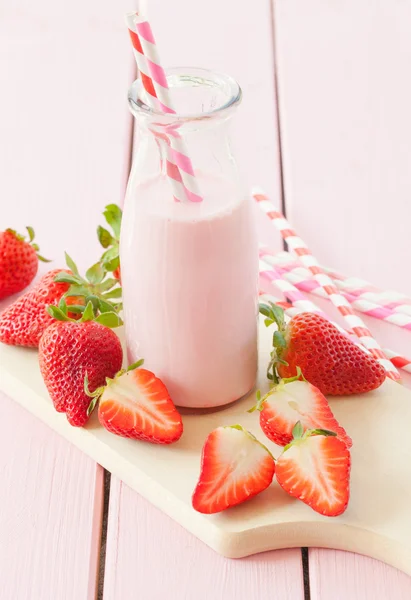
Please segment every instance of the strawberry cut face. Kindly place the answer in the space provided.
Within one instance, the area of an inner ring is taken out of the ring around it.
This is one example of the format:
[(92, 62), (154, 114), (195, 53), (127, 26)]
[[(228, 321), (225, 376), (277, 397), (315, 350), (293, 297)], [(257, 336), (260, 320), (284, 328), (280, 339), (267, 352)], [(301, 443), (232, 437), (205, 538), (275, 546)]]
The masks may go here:
[(183, 430), (182, 420), (170, 397), (166, 387), (153, 373), (145, 369), (136, 369), (123, 374), (108, 384), (101, 396), (98, 413), (99, 419), (102, 425), (111, 432), (123, 437), (127, 437), (160, 444), (169, 444), (175, 442), (181, 437)]
[(261, 444), (250, 434), (241, 428), (231, 427), (220, 427), (210, 433), (203, 448), (201, 474), (192, 498), (192, 503), (195, 510), (202, 513), (209, 514), (216, 513), (243, 502), (263, 491), (271, 484), (275, 470), (274, 459), (265, 447)]
[(318, 513), (328, 516), (338, 516), (346, 510), (349, 499), (350, 454), (346, 444), (337, 438), (320, 435), (315, 435), (297, 440), (287, 447), (276, 463), (276, 475), (278, 483), (288, 494), (301, 500)]
[(325, 397), (318, 388), (305, 381), (293, 381), (286, 384), (282, 383), (274, 388), (265, 401), (260, 416), (260, 424), (263, 431), (268, 438), (276, 444), (283, 446), (291, 442), (293, 428), (296, 422), (300, 420), (304, 431), (308, 429), (324, 429), (335, 432), (339, 438), (343, 440), (349, 448), (352, 444), (352, 440), (335, 418)]

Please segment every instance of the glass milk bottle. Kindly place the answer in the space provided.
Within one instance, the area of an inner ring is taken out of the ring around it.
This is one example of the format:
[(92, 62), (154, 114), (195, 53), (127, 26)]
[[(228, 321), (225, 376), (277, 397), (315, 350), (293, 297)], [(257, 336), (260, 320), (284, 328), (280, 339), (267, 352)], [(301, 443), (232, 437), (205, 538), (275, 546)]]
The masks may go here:
[[(207, 408), (228, 404), (242, 397), (254, 386), (257, 368), (258, 249), (250, 195), (241, 183), (230, 145), (228, 126), (241, 100), (241, 89), (231, 77), (200, 69), (173, 69), (166, 72), (175, 114), (165, 114), (152, 109), (146, 102), (145, 92), (139, 79), (130, 88), (129, 103), (137, 124), (135, 149), (123, 215), (120, 250), (126, 336), (129, 362), (144, 358), (146, 368), (155, 372), (165, 383), (175, 404), (182, 407)], [(187, 156), (194, 167), (195, 177), (188, 175)]]

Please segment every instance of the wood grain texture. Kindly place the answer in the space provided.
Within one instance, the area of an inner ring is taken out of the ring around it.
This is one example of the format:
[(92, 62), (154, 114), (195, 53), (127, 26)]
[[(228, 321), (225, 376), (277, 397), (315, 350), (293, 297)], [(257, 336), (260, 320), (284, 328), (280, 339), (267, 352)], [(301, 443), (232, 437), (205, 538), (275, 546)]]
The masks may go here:
[(0, 441), (0, 477), (2, 488), (0, 518), (0, 583), (2, 600), (56, 600), (86, 600), (94, 598), (101, 516), (102, 471), (94, 462), (7, 397), (0, 393), (1, 411), (4, 419)]
[[(374, 559), (356, 554), (343, 552), (336, 550), (318, 549), (314, 548), (309, 550), (309, 567), (311, 600), (385, 600), (390, 597), (394, 600), (408, 600), (411, 596), (411, 577), (400, 571)], [(409, 350), (409, 337), (397, 328), (371, 318), (367, 317), (366, 322), (383, 345), (394, 347), (405, 353)], [(401, 372), (404, 385), (411, 389), (411, 375)], [(315, 298), (312, 298), (326, 310), (330, 303)]]
[(289, 218), (321, 261), (347, 274), (368, 279), (384, 289), (391, 288), (410, 294), (411, 278), (404, 268), (404, 262), (411, 254), (411, 238), (409, 234), (411, 215), (411, 153), (409, 149), (411, 134), (411, 87), (409, 78), (404, 76), (411, 61), (411, 4), (409, 0), (386, 2), (362, 0), (347, 0), (340, 2), (325, 0), (273, 0), (275, 9), (276, 39), (285, 193)]
[(134, 600), (137, 593), (145, 600), (161, 600), (166, 597), (174, 600), (224, 600), (244, 598), (290, 600), (304, 600), (300, 551), (289, 550), (269, 552), (238, 560), (225, 559), (215, 553), (158, 510), (116, 478), (112, 479), (104, 593), (105, 600)]
[(0, 120), (1, 201), (6, 209), (0, 224), (22, 229), (27, 224), (33, 224), (43, 254), (63, 265), (64, 250), (68, 250), (83, 268), (99, 258), (100, 250), (95, 232), (102, 208), (109, 202), (119, 202), (124, 191), (124, 165), (129, 148), (129, 122), (126, 97), (131, 73), (127, 37), (124, 32), (123, 13), (131, 4), (125, 0), (117, 3), (90, 1), (85, 5), (79, 0), (67, 5), (62, 1), (56, 6), (48, 0), (35, 7), (25, 0), (18, 0), (3, 7), (0, 25), (0, 78), (2, 90), (2, 109)]
[(309, 553), (310, 595), (311, 600), (409, 600), (411, 596), (411, 578), (402, 572), (370, 558), (351, 553), (330, 550), (311, 549)]
[[(10, 226), (22, 232), (28, 223), (35, 228), (42, 254), (56, 261), (50, 265), (42, 265), (41, 272), (64, 265), (63, 253), (66, 248), (83, 268), (97, 259), (99, 250), (95, 231), (101, 210), (106, 203), (120, 201), (130, 128), (126, 118), (126, 88), (130, 79), (122, 17), (122, 12), (130, 3), (90, 2), (54, 3), (44, 0), (34, 6), (26, 0), (15, 0), (2, 4), (0, 27), (0, 84), (2, 92), (2, 109), (0, 113), (0, 200), (1, 206), (0, 229)], [(95, 596), (101, 522), (103, 469), (11, 400), (1, 394), (0, 405), (3, 425), (0, 440), (0, 478), (2, 486), (0, 520), (0, 584), (2, 600), (92, 600)]]

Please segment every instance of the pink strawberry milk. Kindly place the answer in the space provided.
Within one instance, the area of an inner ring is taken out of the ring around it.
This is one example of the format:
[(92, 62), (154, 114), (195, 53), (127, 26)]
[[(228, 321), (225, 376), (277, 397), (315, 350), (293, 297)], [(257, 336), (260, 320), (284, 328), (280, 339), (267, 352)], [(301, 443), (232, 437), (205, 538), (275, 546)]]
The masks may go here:
[[(258, 250), (250, 197), (242, 186), (232, 153), (228, 134), (229, 122), (241, 98), (240, 88), (232, 78), (198, 69), (175, 69), (168, 72), (168, 80), (176, 114), (164, 114), (149, 107), (145, 102), (144, 90), (138, 81), (130, 89), (129, 102), (136, 121), (137, 152), (134, 157), (125, 203), (120, 246), (127, 347), (131, 363), (143, 356), (146, 368), (155, 372), (165, 383), (176, 405), (193, 408), (210, 408), (230, 403), (240, 398), (254, 386), (257, 367), (257, 318)], [(178, 173), (185, 165), (181, 158), (182, 142), (195, 170), (195, 176)]]

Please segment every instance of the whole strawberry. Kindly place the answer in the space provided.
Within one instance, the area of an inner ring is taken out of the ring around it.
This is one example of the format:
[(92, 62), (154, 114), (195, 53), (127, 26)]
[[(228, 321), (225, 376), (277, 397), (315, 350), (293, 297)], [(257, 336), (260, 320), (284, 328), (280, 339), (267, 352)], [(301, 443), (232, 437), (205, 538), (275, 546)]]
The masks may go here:
[[(48, 305), (58, 304), (63, 295), (69, 290), (69, 284), (64, 282), (60, 283), (54, 281), (55, 277), (62, 271), (59, 269), (50, 271), (42, 277), (35, 287), (19, 298), (1, 313), (0, 318), (0, 342), (12, 345), (17, 345), (29, 347), (38, 347), (39, 342), (42, 335), (45, 330), (55, 319), (46, 311)], [(70, 271), (65, 271), (66, 274), (70, 274)]]
[(99, 315), (95, 321), (91, 302), (89, 302), (80, 321), (67, 318), (67, 308), (49, 307), (49, 311), (56, 320), (46, 330), (41, 338), (39, 346), (39, 365), (46, 386), (57, 412), (65, 412), (69, 423), (74, 426), (82, 426), (87, 422), (90, 399), (84, 388), (84, 382), (87, 377), (89, 390), (93, 391), (105, 384), (107, 378), (113, 378), (121, 368), (123, 356), (120, 340), (117, 336), (105, 323), (111, 326), (116, 326), (122, 322), (115, 313), (106, 313)]
[(33, 244), (34, 235), (34, 231), (31, 227), (27, 227), (29, 237), (28, 241), (21, 235), (10, 229), (0, 232), (0, 300), (25, 289), (31, 282), (37, 273), (38, 267), (38, 261), (50, 262), (37, 253), (39, 249), (38, 244)]
[(283, 310), (273, 304), (262, 304), (259, 311), (266, 316), (266, 326), (275, 322), (279, 329), (274, 333), (272, 359), (268, 368), (269, 379), (276, 380), (276, 370), (281, 378), (289, 378), (297, 375), (297, 367), (300, 367), (305, 379), (326, 395), (347, 395), (367, 392), (376, 389), (384, 382), (386, 375), (384, 368), (372, 357), (367, 354), (327, 320), (318, 314), (310, 313), (301, 313), (292, 318), (289, 323), (285, 324)]
[(40, 338), (44, 331), (53, 321), (53, 316), (47, 312), (47, 306), (59, 304), (64, 295), (64, 306), (69, 305), (68, 317), (74, 318), (81, 318), (87, 304), (90, 300), (95, 311), (102, 313), (121, 310), (121, 303), (116, 299), (122, 294), (116, 279), (106, 277), (107, 273), (98, 262), (88, 269), (85, 278), (81, 276), (74, 261), (66, 253), (66, 263), (69, 268), (65, 270), (53, 270), (46, 274), (35, 287), (10, 305), (0, 316), (0, 342), (15, 345), (38, 347)]

